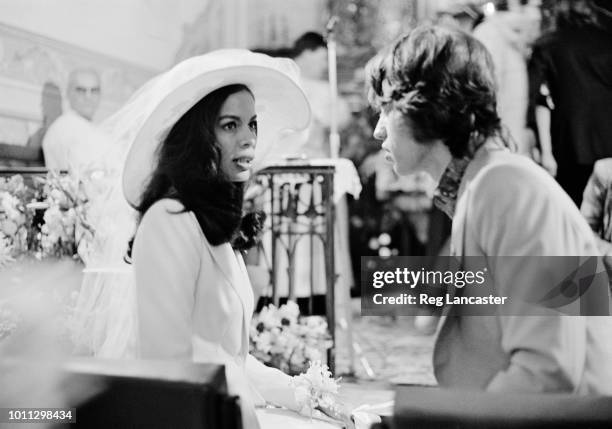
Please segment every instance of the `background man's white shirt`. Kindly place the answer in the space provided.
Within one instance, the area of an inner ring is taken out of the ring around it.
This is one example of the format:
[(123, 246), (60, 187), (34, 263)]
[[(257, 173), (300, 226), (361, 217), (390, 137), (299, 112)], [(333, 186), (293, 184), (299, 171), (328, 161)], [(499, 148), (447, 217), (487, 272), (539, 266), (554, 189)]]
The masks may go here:
[(49, 128), (43, 140), (42, 146), (44, 154), (46, 168), (76, 171), (88, 170), (103, 167), (102, 162), (109, 147), (109, 139), (96, 125), (71, 110), (69, 110), (58, 118)]

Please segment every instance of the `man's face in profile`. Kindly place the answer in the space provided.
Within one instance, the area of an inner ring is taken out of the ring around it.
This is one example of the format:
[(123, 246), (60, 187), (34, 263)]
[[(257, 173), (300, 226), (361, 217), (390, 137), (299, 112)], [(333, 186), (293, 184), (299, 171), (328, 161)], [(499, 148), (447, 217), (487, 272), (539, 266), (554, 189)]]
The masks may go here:
[(98, 77), (95, 73), (86, 71), (80, 71), (75, 73), (71, 78), (68, 89), (68, 98), (71, 106), (79, 115), (91, 121), (100, 103), (100, 82)]

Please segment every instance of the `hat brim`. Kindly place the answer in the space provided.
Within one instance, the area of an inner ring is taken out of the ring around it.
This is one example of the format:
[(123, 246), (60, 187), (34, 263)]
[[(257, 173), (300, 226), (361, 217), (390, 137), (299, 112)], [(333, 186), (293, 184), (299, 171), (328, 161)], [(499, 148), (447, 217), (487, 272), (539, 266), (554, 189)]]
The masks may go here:
[[(122, 180), (124, 196), (132, 206), (138, 207), (144, 190), (157, 163), (157, 152), (160, 145), (174, 123), (202, 98), (216, 89), (233, 84), (244, 84), (253, 92), (258, 120), (258, 140), (256, 152), (256, 159), (260, 164), (284, 132), (294, 130), (302, 130), (308, 126), (310, 119), (310, 108), (307, 98), (298, 84), (284, 72), (273, 68), (259, 65), (236, 65), (200, 73), (181, 84), (172, 88), (154, 108), (137, 133), (126, 157)], [(162, 85), (167, 84), (162, 77), (157, 84)]]

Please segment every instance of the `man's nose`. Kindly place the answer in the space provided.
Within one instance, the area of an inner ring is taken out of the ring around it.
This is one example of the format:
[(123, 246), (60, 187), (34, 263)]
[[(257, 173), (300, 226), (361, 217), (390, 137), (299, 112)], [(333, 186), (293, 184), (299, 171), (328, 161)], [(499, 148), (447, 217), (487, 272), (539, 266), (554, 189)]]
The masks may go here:
[(385, 140), (387, 136), (386, 131), (384, 124), (383, 118), (381, 117), (380, 117), (377, 123), (373, 133), (373, 137), (377, 140)]

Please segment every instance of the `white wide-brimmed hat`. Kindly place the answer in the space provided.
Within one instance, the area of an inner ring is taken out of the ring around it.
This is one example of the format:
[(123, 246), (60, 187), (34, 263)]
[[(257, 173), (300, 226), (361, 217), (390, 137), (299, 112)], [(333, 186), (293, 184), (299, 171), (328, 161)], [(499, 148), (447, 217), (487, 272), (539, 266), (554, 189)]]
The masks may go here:
[(143, 86), (120, 111), (109, 119), (107, 127), (123, 123), (123, 128), (128, 129), (120, 138), (130, 146), (125, 162), (122, 181), (124, 196), (133, 207), (138, 206), (143, 192), (157, 163), (157, 150), (171, 128), (177, 120), (206, 95), (219, 88), (233, 84), (244, 84), (253, 92), (258, 120), (258, 138), (254, 166), (260, 165), (265, 157), (284, 134), (302, 130), (308, 126), (310, 119), (310, 106), (299, 82), (299, 69), (293, 61), (285, 58), (274, 58), (246, 50), (226, 49), (187, 59), (166, 72), (154, 78)]

